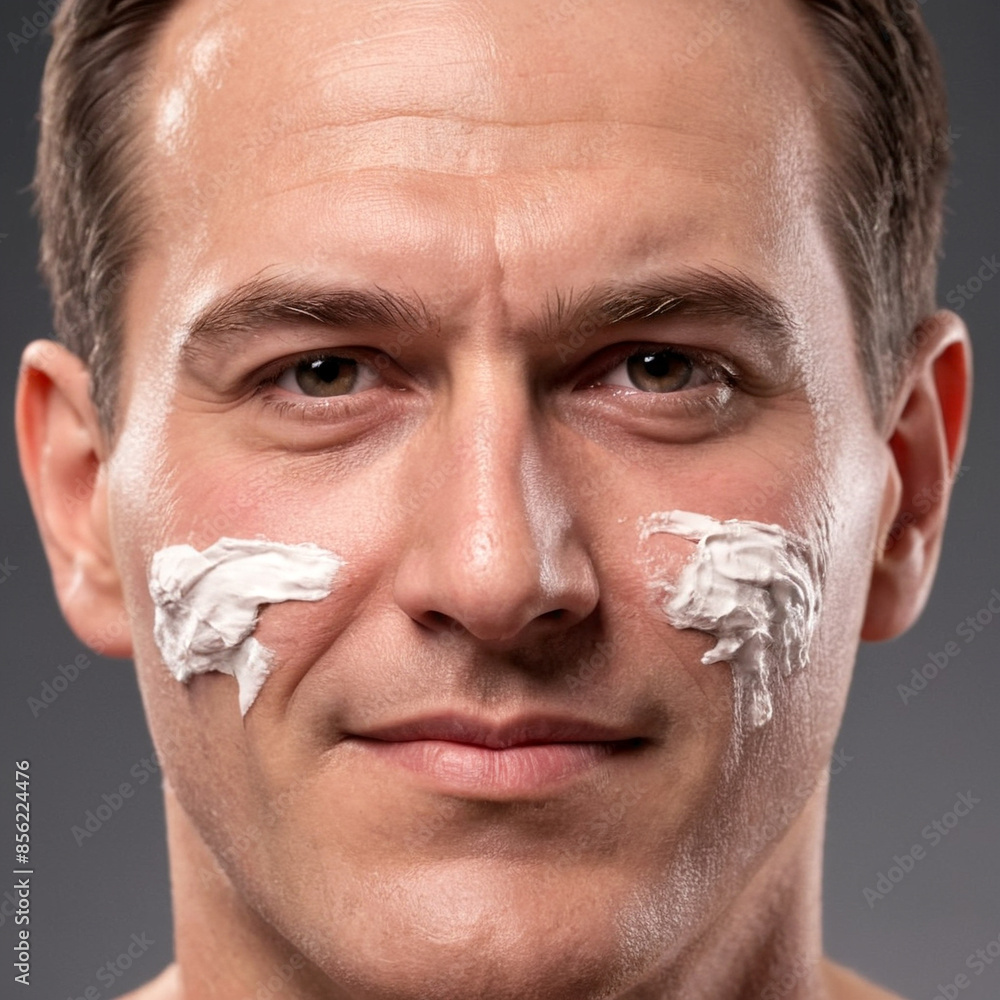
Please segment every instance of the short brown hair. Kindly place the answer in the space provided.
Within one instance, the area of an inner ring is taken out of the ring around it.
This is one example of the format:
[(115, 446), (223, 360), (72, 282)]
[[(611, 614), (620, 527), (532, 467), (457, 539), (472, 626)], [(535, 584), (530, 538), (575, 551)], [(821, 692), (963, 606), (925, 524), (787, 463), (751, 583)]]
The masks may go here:
[(943, 76), (937, 54), (918, 8), (927, 0), (806, 0), (823, 51), (830, 64), (833, 113), (827, 117), (836, 140), (826, 174), (827, 192), (823, 208), (838, 249), (842, 272), (850, 295), (861, 360), (874, 413), (881, 421), (921, 340), (921, 321), (935, 311), (937, 274), (943, 228), (944, 202), (952, 141)]
[[(831, 69), (832, 109), (825, 122), (835, 136), (835, 151), (827, 170), (826, 215), (835, 239), (852, 304), (861, 360), (874, 413), (882, 416), (914, 349), (921, 319), (933, 312), (950, 141), (943, 81), (934, 48), (918, 9), (923, 0), (803, 0)], [(147, 55), (160, 27), (179, 0), (65, 0), (52, 24), (54, 42), (45, 69), (35, 190), (41, 233), (41, 269), (52, 294), (56, 337), (87, 363), (91, 373), (93, 398), (106, 428), (113, 428), (121, 327), (121, 292), (144, 235), (140, 205), (141, 157), (135, 139), (140, 132), (135, 113), (145, 89)]]

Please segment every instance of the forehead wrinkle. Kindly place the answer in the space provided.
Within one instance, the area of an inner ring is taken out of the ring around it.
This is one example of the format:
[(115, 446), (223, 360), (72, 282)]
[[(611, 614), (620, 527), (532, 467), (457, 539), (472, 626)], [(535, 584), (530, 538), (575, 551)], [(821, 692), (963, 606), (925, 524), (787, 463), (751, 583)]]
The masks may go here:
[[(516, 54), (507, 58), (511, 72), (502, 81), (497, 78), (502, 61), (496, 48), (512, 41), (489, 22), (496, 20), (477, 5), (473, 14), (460, 5), (428, 4), (414, 8), (402, 5), (395, 18), (429, 18), (428, 22), (347, 41), (332, 40), (323, 52), (306, 59), (305, 66), (314, 69), (309, 95), (301, 86), (302, 65), (282, 61), (275, 70), (287, 84), (282, 116), (285, 121), (306, 111), (307, 117), (315, 117), (317, 109), (310, 97), (319, 97), (321, 121), (316, 126), (331, 127), (391, 120), (401, 114), (427, 119), (441, 116), (466, 125), (503, 125), (511, 129), (549, 122), (592, 124), (606, 117), (620, 125), (661, 128), (665, 121), (642, 121), (642, 115), (628, 114), (644, 107), (663, 111), (662, 89), (647, 83), (629, 91), (627, 105), (597, 85), (578, 90), (572, 100), (573, 110), (586, 112), (584, 117), (552, 113), (570, 110), (564, 101), (556, 106), (545, 97), (544, 78), (526, 95), (511, 86), (511, 76), (523, 77), (527, 71), (518, 69)], [(712, 121), (693, 90), (688, 99), (698, 107), (682, 121), (677, 120), (678, 107), (670, 105), (674, 130), (703, 137), (721, 127), (723, 140), (744, 118), (727, 114), (723, 122)], [(417, 34), (433, 40), (433, 63), (429, 63), (426, 51), (396, 44)], [(468, 66), (470, 72), (457, 81), (446, 73), (443, 91), (434, 76), (435, 68)], [(354, 53), (384, 44), (389, 55), (359, 63)], [(567, 69), (546, 69), (544, 76), (577, 77), (583, 71), (575, 59)], [(234, 147), (259, 146), (256, 135), (225, 143), (230, 156)], [(343, 80), (353, 75), (363, 77), (364, 87), (343, 86)], [(355, 25), (348, 20), (344, 32), (371, 30), (365, 24)], [(447, 59), (447, 52), (460, 45), (462, 59)], [(355, 163), (361, 152), (344, 149), (348, 162)], [(413, 87), (413, 66), (421, 71), (420, 87)], [(562, 51), (559, 43), (550, 46), (554, 57)], [(241, 115), (229, 116), (239, 129)], [(282, 130), (281, 138), (302, 130)], [(394, 69), (403, 80), (396, 87)], [(487, 136), (487, 143), (497, 143), (496, 136)], [(592, 82), (601, 83), (604, 77), (597, 75)]]
[[(312, 59), (318, 88), (335, 106), (371, 110), (379, 108), (413, 108), (430, 98), (449, 108), (457, 104), (483, 109), (495, 107), (502, 90), (498, 72), (499, 59), (494, 38), (484, 24), (478, 3), (437, 2), (397, 4), (388, 9), (393, 19), (387, 30), (372, 30), (369, 22), (347, 25), (344, 30), (363, 33), (336, 47), (339, 58), (330, 59), (329, 49)], [(416, 89), (412, 83), (417, 73), (422, 84)]]
[[(298, 11), (262, 0), (241, 0), (239, 17), (215, 9), (214, 0), (189, 0), (170, 14), (150, 60), (160, 80), (152, 119), (165, 116), (170, 142), (157, 144), (168, 157), (196, 137), (203, 112), (239, 125), (260, 106), (247, 96), (278, 81), (284, 86), (279, 119), (284, 122), (315, 108), (317, 96), (328, 113), (333, 108), (350, 122), (373, 110), (403, 108), (436, 95), (441, 107), (494, 107), (499, 89), (496, 44), (482, 17), (479, 4), (447, 2), (375, 4), (302, 5)], [(227, 30), (229, 45), (211, 47), (213, 54), (223, 48), (224, 61), (236, 83), (212, 70), (204, 43), (205, 25), (218, 22)], [(195, 80), (203, 81), (211, 107), (195, 107), (187, 92)], [(239, 144), (259, 150), (266, 142), (253, 133)], [(183, 91), (185, 116), (178, 115), (178, 95)], [(261, 43), (268, 45), (266, 59), (261, 65)], [(275, 36), (289, 41), (275, 46)], [(309, 44), (314, 38), (322, 39), (322, 45)], [(415, 74), (419, 74), (420, 86), (413, 85)]]
[[(260, 145), (259, 151), (275, 162), (274, 175), (281, 164), (294, 159), (297, 174), (306, 176), (268, 192), (264, 197), (314, 184), (329, 183), (342, 173), (360, 177), (364, 172), (382, 169), (401, 177), (405, 173), (489, 178), (512, 173), (556, 179), (559, 171), (622, 169), (627, 150), (623, 143), (625, 130), (630, 129), (663, 138), (677, 131), (667, 126), (643, 122), (594, 122), (572, 119), (537, 122), (492, 122), (440, 112), (395, 112), (352, 124), (325, 122), (284, 130)], [(695, 136), (681, 135), (673, 146), (664, 146), (665, 138), (655, 147), (640, 135), (629, 138), (633, 147), (656, 150), (661, 166), (684, 170), (692, 154), (689, 138), (704, 147), (717, 141), (703, 132)], [(728, 167), (724, 164), (712, 173), (724, 178)], [(300, 143), (292, 154), (287, 144), (294, 139)]]
[[(648, 82), (639, 87), (626, 107), (620, 100), (608, 106), (609, 94), (595, 106), (591, 87), (568, 104), (532, 97), (525, 103), (512, 103), (506, 89), (474, 115), (467, 104), (442, 103), (433, 85), (415, 88), (428, 107), (399, 112), (399, 105), (413, 104), (412, 87), (406, 92), (375, 84), (356, 102), (359, 92), (343, 94), (340, 87), (319, 88), (319, 107), (302, 86), (288, 88), (279, 119), (271, 112), (272, 124), (254, 134), (245, 115), (230, 114), (222, 128), (205, 132), (201, 144), (207, 162), (218, 162), (205, 183), (208, 191), (223, 193), (213, 179), (220, 174), (233, 180), (233, 197), (243, 185), (235, 163), (251, 163), (267, 150), (267, 162), (255, 170), (253, 198), (271, 197), (265, 188), (278, 182), (277, 195), (313, 185), (336, 183), (338, 173), (384, 168), (389, 174), (404, 170), (430, 175), (493, 177), (504, 171), (596, 170), (623, 165), (634, 148), (649, 148), (666, 168), (682, 170), (694, 162), (700, 177), (728, 184), (734, 172), (732, 158), (707, 155), (717, 142), (724, 150), (735, 134), (745, 140), (736, 148), (751, 151), (761, 174), (777, 172), (782, 137), (769, 129), (762, 139), (755, 116), (704, 116), (696, 92), (686, 111), (672, 104), (666, 120), (641, 121), (643, 109), (663, 110), (662, 94)], [(480, 7), (473, 16), (459, 6), (443, 5), (466, 48), (476, 46), (490, 57), (463, 61), (496, 86), (497, 48), (510, 40), (494, 37)], [(335, 53), (389, 42), (427, 33), (440, 22), (436, 20), (410, 28), (396, 28), (376, 36), (332, 43)], [(327, 45), (321, 72), (335, 79), (353, 69), (343, 66)], [(398, 59), (370, 61), (363, 65), (412, 66), (415, 59), (403, 51)], [(546, 69), (544, 76), (575, 76), (579, 72), (574, 61), (570, 69)], [(583, 108), (612, 115), (606, 120), (575, 116)], [(418, 7), (416, 16), (439, 15), (439, 4)], [(643, 141), (645, 129), (652, 136), (674, 133), (677, 140)], [(292, 135), (302, 138), (302, 146), (294, 152), (285, 144)], [(291, 67), (281, 66), (278, 73), (290, 84)], [(530, 111), (545, 112), (538, 120), (528, 120)], [(220, 96), (231, 105), (234, 94)], [(497, 108), (511, 113), (497, 118)], [(403, 16), (415, 15), (404, 5)], [(358, 121), (359, 108), (364, 108), (363, 121)], [(348, 22), (346, 32), (358, 28)], [(607, 127), (620, 130), (610, 136)]]
[[(552, 129), (569, 128), (569, 136), (557, 136), (562, 146), (572, 151), (572, 140), (577, 137), (572, 126), (580, 124), (593, 125), (592, 119), (575, 117), (582, 107), (594, 108), (589, 88), (577, 94), (573, 101), (555, 104), (542, 93), (540, 102), (533, 99), (521, 105), (506, 103), (501, 107), (511, 112), (512, 121), (502, 121), (486, 110), (479, 116), (459, 112), (460, 109), (449, 109), (447, 115), (442, 115), (436, 110), (416, 112), (404, 115), (394, 112), (376, 120), (387, 124), (394, 121), (435, 126), (437, 124), (452, 135), (460, 134), (466, 137), (473, 135), (480, 140), (487, 134), (476, 130), (493, 128), (510, 137), (523, 132), (527, 137), (523, 154), (525, 170), (544, 171), (549, 178), (558, 167), (542, 158), (538, 160), (538, 151), (544, 144), (537, 141), (533, 130), (543, 126)], [(619, 126), (623, 125), (629, 109), (635, 113), (627, 123), (628, 127), (637, 129), (657, 129), (657, 134), (672, 133), (696, 141), (704, 152), (705, 147), (718, 143), (724, 146), (727, 140), (758, 132), (760, 123), (752, 114), (745, 117), (725, 114), (718, 120), (700, 115), (702, 103), (695, 92), (693, 100), (684, 102), (679, 108), (671, 104), (666, 108), (671, 112), (662, 122), (654, 123), (635, 120), (642, 116), (642, 112), (652, 107), (659, 111), (663, 106), (662, 100), (651, 104), (649, 99), (655, 89), (647, 79), (639, 86), (627, 92), (626, 96), (640, 95), (643, 99), (629, 101), (627, 106), (615, 97), (615, 90), (604, 96), (606, 101), (596, 105), (597, 109), (626, 110), (626, 116), (612, 122)], [(269, 197), (268, 193), (260, 191), (270, 183), (281, 183), (284, 178), (291, 182), (284, 190), (292, 191), (300, 187), (318, 187), (322, 182), (332, 186), (338, 182), (335, 178), (338, 167), (346, 173), (361, 174), (368, 170), (385, 169), (386, 176), (401, 176), (396, 165), (389, 163), (383, 167), (378, 164), (378, 146), (365, 144), (362, 131), (342, 133), (345, 138), (345, 154), (349, 158), (340, 164), (328, 146), (322, 153), (327, 169), (322, 177), (312, 177), (304, 181), (301, 172), (298, 178), (288, 175), (290, 166), (298, 172), (306, 169), (298, 156), (289, 155), (289, 149), (275, 148), (273, 169), (269, 162), (267, 168), (254, 172), (252, 196), (254, 200)], [(336, 106), (335, 95), (321, 94), (321, 107), (307, 100), (306, 88), (299, 86), (299, 100), (292, 102), (295, 112), (288, 123), (293, 128), (280, 136), (314, 134), (318, 143), (325, 143), (326, 139), (338, 129), (346, 127), (329, 121), (333, 109), (340, 115), (351, 113), (351, 107)], [(684, 169), (686, 160), (691, 160), (690, 170), (706, 180), (727, 182), (732, 174), (731, 165), (724, 157), (700, 155), (698, 149), (692, 150), (690, 142), (664, 142), (654, 150), (661, 167)], [(243, 150), (243, 160), (246, 164), (248, 145), (253, 145), (251, 152), (259, 152), (261, 143), (247, 130), (257, 118), (235, 116), (223, 121), (221, 129), (203, 131), (206, 140), (204, 148), (208, 149), (213, 145), (222, 154), (230, 156)], [(626, 160), (633, 155), (644, 133), (638, 131), (634, 141), (627, 135), (614, 135), (606, 143), (607, 132), (603, 131), (587, 149), (584, 162), (572, 164), (574, 171), (597, 169), (600, 157), (624, 156)], [(494, 218), (492, 225), (493, 243), (497, 243), (497, 227), (501, 230), (499, 244), (501, 261), (508, 266), (500, 266), (501, 273), (510, 273), (517, 261), (513, 254), (524, 247), (524, 241), (513, 240), (510, 247), (503, 245), (507, 238), (511, 220)], [(484, 163), (476, 164), (474, 170), (457, 163), (451, 170), (434, 169), (432, 164), (422, 164), (418, 169), (411, 161), (400, 165), (411, 171), (438, 175), (444, 177), (466, 173), (487, 176)], [(762, 145), (761, 153), (766, 154), (770, 150), (771, 158), (764, 161), (770, 167), (774, 158), (781, 159), (776, 150), (766, 144), (774, 139), (779, 147), (783, 144), (782, 135), (773, 132), (781, 123), (772, 116), (763, 124), (773, 126), (765, 129), (763, 136), (757, 134), (757, 142)], [(548, 112), (570, 111), (567, 117), (553, 117), (549, 120), (529, 121), (524, 118), (525, 113), (540, 110)], [(414, 152), (412, 148), (402, 154), (389, 134), (384, 140), (386, 148), (401, 158), (411, 158)], [(578, 75), (574, 64), (573, 70), (546, 69), (542, 77), (550, 76), (554, 79), (560, 76), (574, 77)], [(219, 193), (232, 191), (231, 199), (241, 198), (244, 186), (238, 183), (229, 188), (218, 187)], [(350, 155), (361, 155), (361, 147), (368, 147), (362, 151), (369, 157), (367, 164), (351, 162)], [(264, 144), (280, 147), (273, 139), (279, 134), (276, 130), (264, 134)], [(397, 29), (381, 37), (399, 39), (413, 32)], [(281, 78), (287, 82), (292, 82), (287, 67), (281, 67)], [(319, 123), (314, 128), (302, 127), (311, 117)], [(491, 241), (490, 233), (483, 232), (482, 241), (488, 247)], [(434, 88), (419, 88), (431, 98), (435, 96)], [(329, 65), (334, 66), (334, 72), (340, 72), (336, 59), (331, 59)], [(747, 151), (748, 145), (733, 144), (738, 150)], [(373, 122), (366, 121), (360, 128), (374, 128)], [(361, 39), (361, 47), (367, 47), (368, 39)], [(481, 33), (483, 29), (478, 21), (475, 28)], [(268, 113), (268, 104), (264, 102), (264, 114)], [(272, 116), (277, 105), (270, 105)], [(234, 180), (241, 181), (241, 175), (234, 175)], [(303, 159), (307, 162), (312, 158), (307, 154)], [(630, 140), (620, 144), (618, 138)], [(313, 163), (322, 163), (317, 156)], [(375, 97), (386, 93), (376, 91)], [(659, 80), (663, 74), (659, 74), (653, 81)], [(240, 131), (246, 141), (241, 140)], [(616, 149), (621, 144), (622, 150)]]

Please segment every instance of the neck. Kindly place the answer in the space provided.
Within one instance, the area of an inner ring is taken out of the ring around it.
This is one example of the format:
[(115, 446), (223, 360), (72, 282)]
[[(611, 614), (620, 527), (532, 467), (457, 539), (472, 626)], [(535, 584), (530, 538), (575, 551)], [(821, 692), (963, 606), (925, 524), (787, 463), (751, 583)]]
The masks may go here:
[[(821, 909), (822, 832), (825, 815), (825, 788), (819, 788), (784, 838), (741, 893), (731, 901), (696, 940), (668, 963), (648, 973), (641, 983), (618, 995), (617, 1000), (677, 1000), (694, 997), (711, 997), (715, 1000), (834, 1000), (835, 993), (827, 985), (828, 970), (822, 958)], [(222, 870), (168, 787), (166, 801), (179, 988), (175, 1000), (245, 1000), (249, 997), (282, 1000), (359, 1000), (358, 995), (322, 972), (257, 913)]]

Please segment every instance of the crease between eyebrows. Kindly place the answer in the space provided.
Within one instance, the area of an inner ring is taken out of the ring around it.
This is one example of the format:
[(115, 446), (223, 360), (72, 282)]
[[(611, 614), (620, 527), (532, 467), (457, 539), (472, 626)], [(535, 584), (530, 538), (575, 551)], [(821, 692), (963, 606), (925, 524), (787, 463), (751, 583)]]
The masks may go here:
[[(716, 269), (699, 269), (623, 283), (592, 286), (582, 292), (555, 290), (533, 321), (536, 335), (554, 339), (577, 331), (646, 320), (674, 313), (743, 323), (758, 334), (784, 342), (790, 340), (799, 328), (790, 310), (779, 298), (741, 272)], [(399, 294), (377, 286), (354, 288), (323, 284), (282, 275), (267, 277), (257, 275), (214, 300), (191, 324), (181, 352), (188, 357), (231, 346), (234, 339), (270, 326), (309, 323), (335, 328), (363, 325), (421, 334), (441, 328), (441, 320), (432, 316), (419, 296)]]

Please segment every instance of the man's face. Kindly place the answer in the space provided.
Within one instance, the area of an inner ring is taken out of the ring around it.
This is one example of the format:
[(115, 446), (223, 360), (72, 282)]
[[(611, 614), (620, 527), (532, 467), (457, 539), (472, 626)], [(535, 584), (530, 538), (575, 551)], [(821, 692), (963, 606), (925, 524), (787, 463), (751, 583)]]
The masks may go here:
[[(681, 949), (769, 863), (808, 867), (795, 831), (820, 823), (824, 773), (849, 680), (881, 511), (887, 455), (868, 410), (843, 283), (819, 212), (825, 84), (800, 9), (790, 0), (765, 3), (359, 3), (183, 0), (152, 52), (143, 189), (151, 211), (149, 243), (128, 288), (120, 437), (109, 474), (111, 530), (132, 615), (141, 688), (172, 790), (244, 899), (312, 962), (369, 995), (476, 996), (490, 983), (509, 996), (575, 996), (632, 981)], [(728, 665), (700, 663), (710, 637), (668, 624), (654, 580), (676, 571), (693, 546), (663, 533), (640, 542), (640, 519), (673, 508), (782, 525), (827, 555), (822, 614), (808, 667), (776, 684), (773, 721), (757, 729), (739, 723)], [(153, 641), (147, 574), (153, 552), (183, 542), (202, 550), (222, 536), (322, 545), (345, 560), (328, 599), (265, 607), (255, 636), (275, 653), (275, 669), (243, 720), (232, 678), (208, 673), (183, 686), (168, 676)], [(492, 751), (460, 750), (416, 771), (357, 735), (446, 712), (502, 723), (532, 714), (601, 722), (621, 740), (606, 755), (558, 775), (475, 770)], [(285, 317), (187, 332), (195, 317), (257, 280), (267, 295), (308, 294), (301, 304), (387, 293), (397, 314), (323, 323)], [(614, 323), (587, 306), (616, 291), (625, 302), (667, 289), (693, 290), (681, 307)], [(731, 286), (759, 286), (783, 308), (764, 316)]]

